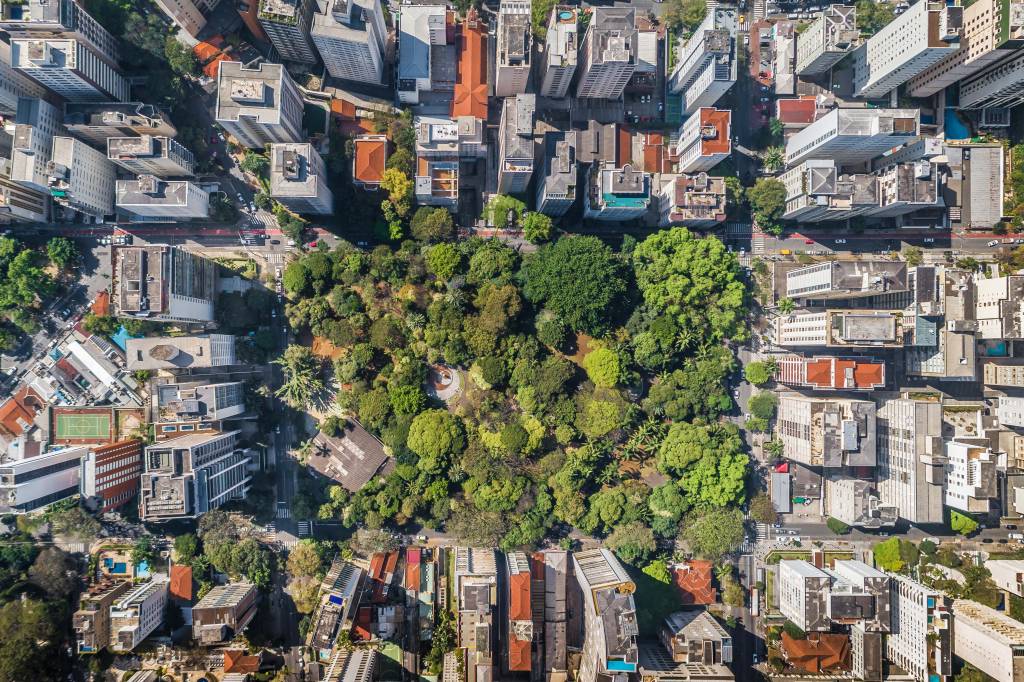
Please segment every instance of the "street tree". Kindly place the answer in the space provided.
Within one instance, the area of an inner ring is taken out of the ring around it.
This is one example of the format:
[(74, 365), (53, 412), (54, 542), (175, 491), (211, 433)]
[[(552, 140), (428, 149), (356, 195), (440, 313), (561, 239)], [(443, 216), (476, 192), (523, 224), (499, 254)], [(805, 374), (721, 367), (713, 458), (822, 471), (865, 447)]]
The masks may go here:
[(284, 377), (284, 381), (274, 394), (284, 399), (286, 403), (295, 408), (299, 408), (307, 406), (324, 390), (324, 386), (321, 375), (321, 363), (309, 347), (293, 344), (287, 347), (282, 356), (272, 362), (281, 366)]

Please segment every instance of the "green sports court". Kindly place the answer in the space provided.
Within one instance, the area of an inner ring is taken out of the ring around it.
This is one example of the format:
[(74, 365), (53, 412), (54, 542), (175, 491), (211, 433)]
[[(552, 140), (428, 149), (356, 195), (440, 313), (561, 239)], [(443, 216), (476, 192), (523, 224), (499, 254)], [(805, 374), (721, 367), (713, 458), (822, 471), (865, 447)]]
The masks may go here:
[(57, 439), (95, 439), (101, 441), (109, 440), (111, 433), (111, 413), (105, 413), (59, 413), (55, 415), (55, 430)]

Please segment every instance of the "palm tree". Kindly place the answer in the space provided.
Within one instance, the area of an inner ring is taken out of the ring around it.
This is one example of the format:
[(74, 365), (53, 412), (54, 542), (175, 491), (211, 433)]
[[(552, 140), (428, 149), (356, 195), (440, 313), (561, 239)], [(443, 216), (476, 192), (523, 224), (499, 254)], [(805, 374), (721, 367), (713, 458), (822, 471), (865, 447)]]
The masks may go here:
[(795, 303), (791, 298), (785, 297), (779, 301), (778, 306), (780, 312), (784, 314), (788, 314), (792, 313), (795, 308)]
[(778, 145), (766, 148), (762, 155), (762, 161), (766, 170), (773, 172), (783, 167), (785, 163), (785, 156), (784, 149)]
[(308, 347), (293, 344), (288, 347), (280, 358), (272, 361), (282, 367), (284, 378), (284, 382), (274, 394), (283, 398), (288, 405), (294, 408), (300, 408), (318, 399), (319, 395), (324, 391), (324, 386), (321, 376), (321, 368), (319, 359), (314, 355)]
[(770, 132), (773, 137), (781, 137), (784, 132), (784, 125), (782, 121), (777, 118), (772, 118), (769, 122), (769, 126)]

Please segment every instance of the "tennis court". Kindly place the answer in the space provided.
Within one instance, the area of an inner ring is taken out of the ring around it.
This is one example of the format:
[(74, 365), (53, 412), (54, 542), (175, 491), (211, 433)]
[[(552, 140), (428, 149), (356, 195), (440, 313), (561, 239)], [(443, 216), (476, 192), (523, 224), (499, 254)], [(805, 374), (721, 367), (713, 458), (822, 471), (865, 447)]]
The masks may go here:
[(109, 439), (111, 432), (111, 415), (107, 413), (93, 413), (61, 414), (56, 415), (56, 436), (60, 439), (78, 439), (93, 438), (103, 440)]

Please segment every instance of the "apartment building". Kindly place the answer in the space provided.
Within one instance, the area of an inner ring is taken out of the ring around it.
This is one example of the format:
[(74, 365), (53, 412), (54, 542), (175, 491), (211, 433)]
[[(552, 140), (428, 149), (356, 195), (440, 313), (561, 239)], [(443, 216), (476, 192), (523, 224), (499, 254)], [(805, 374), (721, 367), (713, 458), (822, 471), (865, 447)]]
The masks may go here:
[(925, 586), (905, 576), (899, 575), (890, 575), (892, 583), (892, 630), (886, 638), (886, 658), (917, 680), (929, 680), (933, 674), (944, 680), (952, 674), (952, 600), (939, 591)]
[(998, 560), (992, 559), (985, 562), (985, 566), (991, 573), (991, 578), (999, 589), (1019, 597), (1024, 596), (1024, 561), (1015, 559), (1002, 559)]
[(1017, 53), (1012, 58), (1007, 59), (963, 80), (960, 84), (960, 108), (974, 110), (1001, 107), (1014, 107), (1024, 102), (1024, 54)]
[(659, 200), (660, 226), (682, 225), (693, 229), (710, 229), (726, 221), (727, 194), (724, 177), (710, 177), (702, 172), (695, 175), (679, 175), (663, 186)]
[(991, 501), (997, 498), (997, 469), (998, 455), (989, 448), (958, 441), (945, 441), (945, 504), (950, 507), (969, 514), (977, 513), (988, 514)]
[(236, 363), (235, 346), (235, 336), (220, 334), (210, 334), (199, 336), (162, 337), (131, 338), (126, 342), (127, 369), (132, 371), (141, 370), (178, 370), (228, 366)]
[(64, 105), (63, 124), (72, 136), (100, 148), (105, 148), (109, 137), (133, 137), (149, 135), (171, 139), (176, 138), (177, 130), (164, 111), (152, 105), (136, 102), (69, 102)]
[(976, 278), (974, 284), (976, 301), (974, 315), (978, 329), (978, 337), (982, 339), (1002, 340), (1024, 338), (1024, 275), (1009, 275), (1000, 277), (986, 278)]
[(724, 7), (715, 7), (707, 12), (703, 21), (690, 38), (680, 45), (675, 66), (669, 78), (669, 91), (682, 96), (683, 113), (692, 115), (702, 108), (711, 107), (731, 88), (737, 79), (738, 63), (736, 56), (737, 15), (735, 9)]
[(90, 447), (81, 461), (80, 484), (80, 493), (84, 501), (95, 501), (100, 513), (104, 513), (123, 507), (137, 496), (142, 468), (142, 455), (143, 441), (132, 439)]
[(781, 560), (778, 565), (777, 580), (778, 588), (779, 612), (805, 632), (820, 631), (828, 631), (829, 625), (827, 610), (827, 594), (831, 579), (829, 574), (805, 561), (793, 560)]
[(110, 610), (111, 650), (117, 653), (131, 652), (162, 624), (169, 591), (169, 578), (163, 574), (156, 574), (147, 582), (136, 585), (113, 603)]
[(733, 659), (733, 644), (731, 636), (711, 614), (704, 610), (686, 610), (676, 612), (666, 617), (659, 631), (659, 638), (669, 653), (673, 662), (712, 666), (731, 663)]
[(166, 383), (153, 385), (151, 417), (157, 441), (172, 438), (187, 432), (217, 432), (222, 421), (244, 415), (246, 411), (244, 384), (239, 382), (205, 383), (201, 382)]
[(259, 0), (258, 20), (282, 60), (306, 64), (316, 64), (317, 54), (310, 37), (310, 28), (316, 8), (316, 0)]
[(140, 504), (140, 517), (149, 523), (184, 518), (195, 518), (231, 500), (243, 499), (248, 492), (251, 479), (252, 452), (238, 447), (238, 430), (222, 433), (188, 435), (151, 445), (145, 449)]
[(379, 84), (384, 83), (388, 33), (381, 0), (318, 0), (317, 9), (312, 21), (311, 36), (329, 74), (335, 78), (357, 82)]
[(22, 97), (18, 99), (16, 113), (14, 119), (14, 133), (11, 147), (9, 180), (33, 191), (48, 192), (47, 171), (52, 152), (54, 137), (63, 134), (60, 109), (43, 99)]
[[(416, 130), (416, 149), (415, 194), (420, 203), (454, 209), (458, 206), (459, 159), (483, 157), (487, 149), (484, 138), (483, 120), (473, 115), (462, 115), (455, 119), (445, 117), (423, 116), (414, 118), (414, 126)], [(469, 105), (456, 109), (457, 113), (467, 113), (473, 109)]]
[(1015, 682), (1024, 676), (1024, 625), (1005, 614), (978, 603), (967, 600), (958, 599), (953, 602), (952, 608), (954, 623), (953, 654), (974, 666), (998, 682)]
[(806, 465), (830, 468), (846, 466), (874, 467), (876, 463), (876, 411), (874, 402), (846, 399), (825, 399), (783, 394), (779, 401), (776, 423), (776, 435), (784, 446), (784, 456)]
[(568, 211), (576, 200), (578, 171), (576, 152), (577, 142), (577, 131), (545, 132), (543, 143), (543, 175), (537, 183), (536, 207), (538, 211), (552, 217), (560, 217)]
[(786, 203), (782, 219), (813, 222), (845, 220), (865, 213), (878, 205), (878, 188), (876, 178), (866, 174), (841, 174), (834, 158), (822, 159), (809, 159), (792, 166), (778, 177), (786, 189)]
[(879, 495), (883, 503), (898, 508), (900, 517), (914, 524), (928, 524), (941, 523), (943, 519), (945, 460), (942, 433), (942, 407), (940, 403), (899, 398), (882, 401), (877, 412), (877, 475)]
[(529, 0), (502, 0), (499, 5), (497, 21), (497, 39), (494, 90), (494, 97), (509, 97), (526, 93), (531, 67), (532, 37), (531, 20), (531, 4)]
[(421, 92), (429, 92), (433, 90), (432, 73), (434, 66), (434, 53), (441, 55), (444, 47), (448, 46), (449, 14), (444, 4), (423, 5), (406, 2), (402, 5), (398, 26), (398, 54), (397, 85), (399, 101), (404, 104), (419, 105)]
[(707, 107), (700, 109), (687, 119), (680, 128), (675, 152), (678, 158), (678, 172), (687, 174), (710, 170), (731, 155), (731, 111)]
[(916, 3), (885, 26), (854, 53), (854, 94), (859, 97), (874, 98), (882, 97), (934, 65), (943, 61), (960, 49), (960, 33), (963, 21), (963, 8), (956, 4), (923, 1)]
[(584, 196), (584, 217), (589, 219), (615, 221), (626, 221), (641, 218), (647, 213), (651, 198), (651, 175), (628, 164), (618, 169), (614, 163), (605, 162), (601, 164), (592, 164), (588, 169), (587, 184)]
[(80, 655), (99, 653), (111, 644), (111, 608), (118, 599), (134, 586), (130, 580), (121, 580), (105, 577), (91, 585), (80, 596), (78, 610), (72, 615), (72, 623), (76, 638), (76, 652)]
[(796, 45), (795, 72), (798, 76), (811, 77), (821, 75), (828, 71), (847, 55), (859, 42), (860, 34), (856, 26), (856, 10), (853, 6), (832, 5), (826, 7), (815, 20), (800, 33)]
[(14, 68), (11, 62), (11, 48), (8, 43), (0, 42), (0, 114), (7, 116), (16, 116), (18, 99), (22, 97), (39, 98), (46, 96), (46, 89)]
[(630, 674), (636, 672), (638, 667), (638, 629), (635, 603), (632, 595), (636, 587), (615, 555), (605, 548), (574, 552), (572, 556), (574, 576), (582, 594), (583, 621), (584, 631), (578, 676), (579, 682), (596, 682), (600, 679), (612, 682), (626, 682)]
[(567, 675), (568, 599), (569, 586), (568, 573), (570, 569), (569, 554), (561, 550), (543, 551), (544, 601), (543, 617), (544, 621), (544, 648), (543, 667), (553, 675)]
[(581, 46), (578, 68), (579, 73), (576, 96), (580, 98), (603, 99), (619, 99), (637, 66), (637, 31), (635, 25), (635, 9), (626, 7), (595, 7)]
[(908, 291), (908, 273), (906, 263), (879, 260), (871, 261), (837, 260), (794, 268), (786, 273), (786, 297), (807, 300), (851, 299), (888, 293)]
[(847, 474), (827, 469), (824, 479), (823, 492), (824, 514), (852, 527), (878, 529), (895, 526), (899, 516), (897, 507), (883, 503), (872, 481), (851, 477)]
[(129, 84), (127, 79), (113, 66), (77, 40), (58, 38), (12, 40), (11, 51), (12, 66), (23, 74), (31, 78), (53, 93), (69, 101), (91, 101), (104, 100), (127, 101), (129, 96)]
[(173, 139), (166, 137), (146, 134), (141, 136), (121, 137), (112, 136), (106, 139), (107, 158), (125, 170), (136, 175), (150, 175), (160, 178), (190, 177), (194, 175), (194, 156), (189, 150)]
[(260, 150), (268, 143), (294, 142), (302, 139), (302, 122), (303, 108), (302, 99), (297, 87), (285, 68), (281, 64), (261, 63), (252, 68), (247, 68), (238, 62), (221, 61), (219, 67), (216, 112), (216, 122), (244, 146)]
[(197, 603), (192, 607), (192, 629), (193, 637), (201, 646), (209, 646), (228, 642), (241, 634), (256, 615), (260, 594), (255, 586), (247, 581), (215, 586)]
[(89, 449), (85, 446), (68, 447), (47, 452), (38, 452), (38, 443), (35, 451), (28, 451), (32, 444), (25, 440), (16, 440), (8, 446), (7, 459), (0, 463), (0, 511), (7, 513), (23, 513), (41, 509), (55, 502), (69, 498), (78, 494), (80, 485), (81, 461)]
[(494, 549), (456, 547), (455, 552), (453, 584), (456, 591), (458, 647), (464, 649), (466, 682), (486, 682), (492, 679), (497, 672), (498, 659), (497, 626), (494, 619), (497, 603), (497, 561)]
[(542, 57), (540, 95), (549, 98), (561, 98), (566, 97), (577, 66), (579, 45), (579, 19), (577, 7), (557, 5), (552, 9), (548, 24), (545, 49)]
[(862, 163), (902, 145), (919, 134), (920, 111), (916, 109), (880, 109), (876, 108), (848, 109), (834, 109), (790, 137), (786, 144), (786, 165), (791, 167), (808, 159), (833, 159), (838, 166)]
[(1024, 427), (1024, 398), (1020, 397), (1006, 396), (999, 396), (996, 409), (997, 425), (1005, 427)]
[(833, 624), (849, 626), (860, 630), (860, 642), (852, 642), (854, 650), (854, 666), (865, 670), (880, 667), (881, 657), (881, 634), (891, 631), (891, 589), (889, 576), (862, 562), (853, 560), (836, 560), (833, 568), (819, 569), (809, 562), (800, 560), (784, 560), (779, 563), (778, 580), (780, 613), (807, 632), (828, 632)]
[(75, 0), (29, 0), (23, 3), (5, 2), (0, 10), (0, 30), (6, 31), (12, 38), (38, 39), (65, 38), (78, 41), (111, 66), (116, 68), (120, 60), (120, 41), (105, 29)]
[(1024, 365), (989, 362), (984, 362), (982, 366), (983, 378), (983, 383), (987, 385), (997, 386), (1024, 387)]
[(9, 161), (0, 157), (0, 224), (6, 224), (18, 222), (44, 222), (48, 219), (49, 207), (48, 194), (28, 188), (21, 184), (10, 180), (9, 175), (11, 165)]
[(114, 276), (112, 302), (114, 315), (125, 317), (139, 317), (161, 321), (205, 323), (214, 321), (214, 305), (218, 295), (217, 264), (202, 256), (175, 246), (152, 244), (145, 246), (116, 248), (112, 253), (112, 269)]
[(161, 10), (179, 29), (184, 31), (194, 38), (198, 36), (201, 30), (206, 24), (206, 18), (198, 5), (191, 0), (154, 0)]
[(53, 146), (47, 170), (49, 190), (53, 201), (65, 209), (78, 212), (94, 218), (101, 218), (114, 213), (116, 167), (107, 159), (105, 154), (74, 138), (57, 136), (53, 138)]
[(295, 213), (324, 215), (333, 213), (333, 194), (328, 185), (326, 164), (310, 143), (284, 143), (271, 145), (270, 196)]
[(536, 94), (518, 94), (504, 100), (499, 131), (498, 192), (502, 194), (520, 194), (526, 191), (534, 170), (535, 143), (534, 138), (534, 123), (536, 107)]
[(196, 184), (186, 180), (164, 180), (149, 174), (144, 174), (133, 180), (117, 180), (116, 185), (116, 209), (128, 215), (131, 222), (176, 222), (209, 217), (210, 213), (209, 204), (211, 195)]
[(777, 382), (793, 387), (800, 387), (816, 390), (871, 391), (883, 389), (886, 383), (885, 362), (873, 358), (859, 357), (855, 358), (819, 356), (807, 357), (793, 355), (777, 358), (778, 370), (775, 377)]

